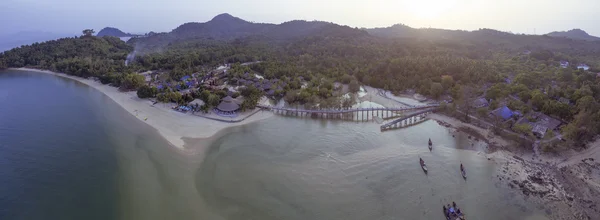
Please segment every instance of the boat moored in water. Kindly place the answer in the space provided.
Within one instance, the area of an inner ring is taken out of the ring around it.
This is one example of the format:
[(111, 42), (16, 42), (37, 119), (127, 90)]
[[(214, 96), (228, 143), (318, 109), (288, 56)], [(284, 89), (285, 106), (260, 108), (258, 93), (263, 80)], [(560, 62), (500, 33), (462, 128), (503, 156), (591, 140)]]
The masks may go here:
[(420, 164), (424, 172), (427, 173), (428, 171), (427, 167), (423, 159), (421, 157), (420, 159)]

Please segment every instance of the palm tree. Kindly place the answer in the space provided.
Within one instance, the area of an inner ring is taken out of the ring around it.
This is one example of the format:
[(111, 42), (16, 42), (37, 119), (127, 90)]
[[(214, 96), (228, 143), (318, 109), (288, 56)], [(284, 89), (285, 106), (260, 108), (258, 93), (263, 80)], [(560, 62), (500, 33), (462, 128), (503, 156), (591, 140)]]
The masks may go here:
[(82, 31), (83, 35), (87, 37), (93, 36), (92, 35), (96, 32), (92, 29), (86, 29)]

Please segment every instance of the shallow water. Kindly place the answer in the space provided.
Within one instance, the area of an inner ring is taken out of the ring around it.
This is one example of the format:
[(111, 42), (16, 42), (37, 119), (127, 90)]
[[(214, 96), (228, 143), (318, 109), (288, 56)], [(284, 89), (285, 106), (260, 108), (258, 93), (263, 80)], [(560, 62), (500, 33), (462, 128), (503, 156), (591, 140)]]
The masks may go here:
[[(381, 133), (376, 123), (333, 122), (279, 117), (274, 119), (238, 128), (218, 139), (211, 147), (197, 174), (197, 187), (210, 206), (228, 219), (442, 219), (442, 205), (455, 201), (470, 219), (521, 219), (541, 213), (521, 197), (498, 183), (495, 173), (495, 164), (476, 152), (459, 149), (472, 143), (470, 139), (462, 136), (452, 137), (448, 130), (431, 120), (410, 128)], [(425, 160), (430, 170), (429, 174), (424, 174), (418, 163), (419, 156)], [(469, 175), (466, 181), (460, 176), (459, 166), (462, 161)], [(435, 146), (431, 153), (427, 148), (427, 140), (431, 136)]]

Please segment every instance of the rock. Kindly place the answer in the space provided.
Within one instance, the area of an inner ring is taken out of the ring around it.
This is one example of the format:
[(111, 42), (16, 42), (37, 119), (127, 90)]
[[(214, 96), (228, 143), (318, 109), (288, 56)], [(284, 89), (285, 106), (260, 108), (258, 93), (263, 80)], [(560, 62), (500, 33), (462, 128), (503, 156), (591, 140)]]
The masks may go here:
[(524, 162), (524, 158), (523, 160), (521, 157), (514, 155), (513, 154), (513, 158), (514, 158), (523, 162)]

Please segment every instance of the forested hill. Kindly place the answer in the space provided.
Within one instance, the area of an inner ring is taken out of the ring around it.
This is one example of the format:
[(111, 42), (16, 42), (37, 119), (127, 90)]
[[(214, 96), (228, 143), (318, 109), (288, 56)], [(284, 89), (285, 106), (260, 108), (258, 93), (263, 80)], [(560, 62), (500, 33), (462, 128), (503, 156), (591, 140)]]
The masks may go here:
[(98, 77), (110, 73), (127, 72), (124, 62), (127, 55), (134, 49), (118, 38), (109, 36), (103, 37), (83, 36), (75, 38), (66, 38), (39, 43), (34, 44), (13, 49), (0, 54), (0, 68), (13, 67), (32, 67), (66, 73), (72, 75), (83, 77)]
[(97, 35), (99, 37), (107, 36), (120, 37), (133, 37), (137, 35), (126, 33), (116, 28), (110, 27), (106, 27), (99, 31)]
[(252, 39), (262, 41), (268, 41), (269, 43), (286, 42), (302, 39), (306, 37), (354, 37), (361, 36), (365, 37), (369, 34), (362, 30), (327, 22), (317, 21), (302, 21), (298, 20), (286, 22), (281, 24), (252, 23), (228, 14), (221, 14), (208, 21), (203, 23), (197, 22), (192, 22), (181, 25), (170, 32), (158, 34), (135, 40), (138, 47), (143, 50), (163, 50), (165, 46), (169, 45), (175, 42), (181, 42), (191, 40), (205, 39), (223, 41), (229, 41), (242, 39), (247, 40)]
[(547, 34), (548, 36), (555, 37), (567, 38), (579, 40), (596, 41), (600, 41), (599, 37), (592, 36), (590, 35), (586, 32), (580, 29), (573, 29), (568, 31), (552, 32)]
[(311, 21), (313, 22), (295, 20), (280, 24), (252, 23), (228, 14), (219, 14), (210, 21), (203, 23), (187, 23), (179, 26), (170, 33), (178, 38), (196, 38), (200, 37), (220, 39), (236, 39), (241, 37), (256, 36), (263, 36), (274, 39), (297, 39), (309, 36), (319, 35), (326, 36), (334, 35), (338, 34), (337, 30), (343, 30), (348, 36), (366, 34), (366, 32), (346, 26), (341, 26), (333, 23), (318, 21)]
[[(547, 35), (532, 35), (516, 34), (489, 29), (481, 29), (473, 31), (452, 30), (428, 28), (412, 28), (405, 25), (398, 24), (390, 27), (366, 29), (371, 35), (384, 38), (393, 39), (404, 39), (409, 38), (427, 40), (439, 42), (461, 42), (470, 43), (479, 46), (484, 45), (491, 46), (495, 46), (499, 48), (515, 50), (527, 50), (546, 49), (558, 52), (588, 54), (600, 52), (600, 41), (592, 42), (581, 41), (584, 38), (578, 38), (571, 34), (567, 35), (572, 37), (551, 37), (551, 34)], [(585, 38), (589, 40), (594, 37), (584, 34), (592, 38)]]

